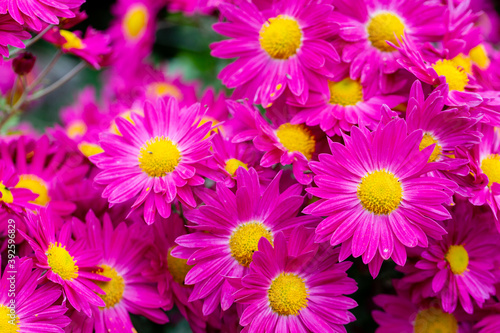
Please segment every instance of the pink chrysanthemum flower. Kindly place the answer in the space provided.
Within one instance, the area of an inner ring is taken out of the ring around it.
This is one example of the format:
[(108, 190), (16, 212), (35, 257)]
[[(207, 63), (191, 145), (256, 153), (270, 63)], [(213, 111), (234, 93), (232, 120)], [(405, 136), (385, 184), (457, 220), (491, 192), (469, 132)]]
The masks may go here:
[[(0, 14), (0, 55), (1, 56), (9, 57), (8, 45), (20, 48), (25, 48), (24, 43), (21, 41), (24, 39), (28, 39), (32, 36), (26, 31), (25, 31), (23, 26), (14, 21), (10, 15), (6, 14)], [(0, 64), (3, 62), (3, 57), (0, 57)], [(0, 13), (2, 5), (0, 3)]]
[[(100, 297), (105, 304), (103, 307), (92, 306), (95, 333), (103, 333), (115, 331), (132, 332), (134, 330), (129, 313), (142, 315), (155, 322), (161, 324), (168, 322), (167, 316), (160, 308), (165, 306), (170, 300), (160, 297), (155, 283), (150, 283), (142, 274), (150, 268), (150, 263), (143, 259), (151, 249), (152, 234), (147, 231), (142, 224), (137, 223), (127, 228), (126, 223), (121, 223), (114, 228), (108, 215), (104, 215), (102, 226), (92, 211), (87, 214), (85, 224), (75, 220), (73, 222), (79, 234), (77, 238), (81, 237), (87, 240), (89, 248), (96, 250), (103, 255), (98, 265), (102, 270), (95, 273), (110, 279), (109, 281), (98, 281), (97, 285), (105, 292)], [(93, 331), (91, 326), (89, 333)]]
[(327, 93), (327, 78), (332, 76), (334, 66), (339, 60), (337, 52), (327, 40), (337, 31), (331, 17), (332, 7), (314, 0), (282, 1), (275, 1), (267, 11), (261, 11), (252, 3), (239, 0), (236, 5), (222, 3), (219, 8), (228, 21), (214, 25), (214, 31), (234, 39), (221, 41), (211, 45), (213, 56), (223, 58), (239, 58), (235, 62), (229, 65), (220, 72), (219, 77), (228, 88), (236, 88), (233, 94), (233, 98), (248, 98), (252, 101), (266, 106), (281, 95), (287, 87), (297, 97), (300, 103), (304, 104), (308, 98), (310, 88)]
[(136, 199), (130, 210), (134, 210), (144, 204), (144, 215), (147, 223), (152, 225), (157, 211), (162, 217), (168, 217), (171, 212), (171, 206), (176, 198), (191, 208), (196, 206), (191, 187), (205, 184), (202, 176), (214, 177), (215, 172), (199, 163), (211, 157), (209, 139), (204, 139), (211, 128), (210, 122), (198, 126), (201, 117), (200, 106), (196, 105), (180, 110), (177, 101), (173, 98), (158, 100), (156, 107), (149, 103), (144, 104), (144, 118), (134, 113), (131, 114), (132, 123), (120, 117), (116, 118), (116, 124), (122, 136), (110, 133), (101, 133), (100, 145), (105, 152), (89, 157), (102, 171), (94, 178), (97, 183), (106, 185), (103, 195), (112, 204), (121, 203), (131, 199)]
[(279, 190), (280, 172), (262, 193), (257, 172), (251, 167), (248, 171), (240, 167), (236, 172), (238, 180), (236, 194), (232, 192), (222, 183), (217, 183), (217, 191), (200, 191), (198, 195), (206, 204), (197, 209), (185, 212), (186, 218), (195, 224), (196, 232), (178, 237), (175, 242), (180, 245), (173, 250), (171, 255), (188, 260), (188, 265), (194, 265), (186, 276), (185, 283), (195, 285), (189, 301), (204, 299), (203, 311), (205, 315), (212, 313), (219, 305), (226, 311), (234, 301), (232, 294), (234, 290), (225, 277), (243, 277), (248, 271), (248, 267), (252, 260), (253, 252), (257, 250), (259, 238), (264, 237), (272, 241), (278, 231), (286, 230), (301, 224), (316, 224), (319, 220), (308, 216), (296, 217), (304, 199), (301, 195), (302, 187), (296, 184), (280, 194)]
[[(55, 284), (49, 282), (39, 286), (41, 276), (41, 272), (38, 270), (33, 271), (33, 263), (32, 259), (23, 258), (23, 259), (16, 258), (9, 262), (4, 272), (0, 282), (0, 327), (2, 332), (9, 333), (46, 333), (51, 332), (63, 333), (66, 326), (70, 323), (70, 319), (64, 315), (67, 310), (66, 306), (56, 304), (62, 293), (61, 289)], [(11, 284), (15, 282), (15, 296), (12, 297), (13, 294)]]
[(43, 270), (47, 279), (62, 286), (64, 294), (70, 303), (77, 311), (81, 311), (91, 317), (91, 306), (105, 306), (105, 302), (96, 293), (103, 294), (102, 290), (97, 286), (98, 281), (106, 281), (110, 279), (96, 273), (101, 254), (95, 250), (89, 250), (83, 240), (74, 241), (71, 237), (71, 223), (65, 223), (59, 232), (57, 238), (54, 222), (47, 214), (46, 209), (42, 209), (34, 213), (28, 213), (26, 224), (32, 237), (20, 230), (18, 230), (34, 250), (36, 259), (35, 266)]
[(259, 242), (258, 251), (254, 253), (253, 260), (248, 273), (241, 280), (234, 283), (237, 290), (234, 295), (236, 302), (246, 304), (239, 323), (245, 327), (244, 332), (346, 332), (344, 325), (356, 319), (348, 310), (358, 306), (355, 301), (345, 296), (357, 290), (356, 282), (347, 276), (346, 270), (351, 266), (350, 262), (338, 263), (338, 251), (326, 246), (320, 247), (314, 243), (314, 231), (299, 227), (294, 229), (287, 243), (282, 232), (277, 233), (272, 244), (268, 239), (262, 238)]
[(451, 217), (443, 204), (449, 202), (456, 187), (455, 183), (445, 179), (422, 176), (437, 168), (435, 164), (427, 163), (432, 151), (432, 146), (420, 151), (419, 146), (423, 136), (421, 130), (407, 134), (407, 126), (403, 119), (395, 119), (372, 133), (365, 129), (353, 127), (350, 137), (344, 136), (345, 145), (330, 141), (331, 154), (319, 154), (319, 162), (311, 162), (310, 167), (315, 174), (314, 181), (318, 188), (307, 188), (308, 192), (322, 199), (305, 208), (304, 213), (327, 217), (316, 229), (316, 241), (321, 242), (329, 240), (332, 245), (343, 244), (339, 259), (343, 260), (351, 254), (355, 257), (362, 256), (363, 262), (368, 264), (372, 276), (377, 276), (383, 261), (392, 258), (399, 265), (404, 265), (406, 261), (405, 247), (428, 246), (428, 237), (439, 238), (446, 232), (438, 222)]
[(39, 32), (44, 26), (44, 22), (55, 25), (59, 24), (59, 17), (68, 18), (75, 17), (75, 13), (71, 9), (79, 8), (86, 0), (53, 0), (49, 1), (43, 0), (3, 0), (0, 4), (0, 14), (8, 13), (15, 21), (22, 25), (25, 24), (30, 28)]
[(30, 202), (33, 201), (39, 196), (30, 190), (25, 188), (16, 188), (19, 182), (19, 178), (15, 172), (13, 167), (0, 160), (0, 210), (5, 209), (12, 212), (19, 213), (23, 212), (25, 208), (32, 209), (36, 207), (36, 206)]
[(419, 45), (429, 41), (438, 41), (445, 31), (443, 20), (446, 7), (438, 2), (431, 2), (424, 0), (406, 0), (395, 2), (391, 1), (371, 0), (351, 1), (335, 0), (331, 3), (334, 7), (333, 19), (340, 24), (339, 37), (343, 40), (342, 47), (342, 60), (351, 64), (350, 77), (358, 80), (367, 69), (375, 69), (381, 73), (386, 74), (394, 73), (399, 67), (396, 60), (399, 55), (396, 49), (388, 44), (387, 40), (398, 45), (398, 38), (405, 34)]
[(484, 303), (495, 291), (494, 285), (497, 281), (494, 273), (498, 268), (494, 265), (500, 249), (498, 245), (498, 235), (494, 229), (492, 221), (485, 220), (485, 215), (472, 217), (472, 209), (467, 210), (459, 205), (453, 215), (453, 219), (448, 222), (446, 228), (448, 234), (439, 241), (431, 241), (428, 249), (421, 253), (421, 258), (401, 281), (401, 286), (407, 289), (412, 286), (412, 301), (417, 302), (423, 298), (436, 297), (440, 299), (443, 311), (451, 313), (456, 309), (458, 302), (467, 313), (473, 313), (474, 309), (471, 297), (478, 306), (482, 307)]

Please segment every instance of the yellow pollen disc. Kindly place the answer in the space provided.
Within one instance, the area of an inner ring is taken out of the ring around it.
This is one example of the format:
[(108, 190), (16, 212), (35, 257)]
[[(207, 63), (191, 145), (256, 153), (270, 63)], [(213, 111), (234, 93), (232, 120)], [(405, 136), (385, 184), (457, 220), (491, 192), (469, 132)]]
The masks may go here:
[(435, 308), (431, 308), (422, 310), (418, 313), (414, 323), (414, 333), (458, 333), (458, 324), (456, 319), (453, 314), (448, 313), (444, 313), (441, 309)]
[(99, 145), (90, 143), (83, 142), (78, 145), (78, 148), (82, 154), (88, 157), (104, 152), (104, 151)]
[(21, 332), (20, 329), (19, 325), (20, 321), (18, 316), (16, 315), (14, 310), (9, 309), (8, 307), (4, 305), (0, 305), (0, 333), (16, 333)]
[(268, 292), (268, 299), (272, 310), (279, 315), (285, 316), (294, 315), (298, 315), (300, 310), (307, 307), (308, 288), (307, 290), (304, 280), (297, 275), (292, 273), (280, 273), (272, 282)]
[(294, 55), (300, 47), (302, 42), (302, 32), (297, 21), (294, 19), (285, 15), (279, 15), (276, 17), (271, 18), (263, 24), (259, 33), (260, 37), (259, 39), (261, 48), (267, 52), (269, 56), (275, 59), (280, 59), (285, 60)]
[(469, 56), (473, 63), (477, 64), (481, 69), (485, 69), (489, 67), (490, 63), (490, 60), (484, 47), (484, 45), (480, 44), (470, 50)]
[(294, 152), (296, 151), (301, 153), (309, 160), (311, 159), (313, 154), (315, 150), (315, 146), (316, 142), (314, 137), (309, 129), (302, 124), (295, 124), (297, 125), (287, 123), (280, 125), (276, 133), (276, 134), (281, 144), (290, 152)]
[(0, 198), (0, 202), (4, 202), (7, 204), (13, 203), (14, 199), (12, 194), (10, 190), (0, 181), (0, 192), (2, 195)]
[(66, 50), (73, 49), (83, 49), (85, 46), (83, 42), (78, 36), (71, 32), (66, 30), (59, 30), (60, 34), (66, 39), (66, 43), (62, 44), (62, 48)]
[(71, 123), (66, 130), (69, 137), (73, 139), (78, 136), (83, 136), (87, 131), (87, 127), (85, 123), (82, 121), (78, 120)]
[(174, 281), (181, 285), (184, 285), (185, 278), (187, 274), (194, 265), (187, 265), (187, 259), (182, 259), (171, 256), (171, 251), (177, 246), (174, 246), (168, 250), (167, 260), (168, 270), (173, 278)]
[(428, 162), (434, 162), (438, 159), (441, 154), (442, 150), (442, 147), (438, 144), (438, 140), (434, 138), (431, 134), (427, 133), (425, 133), (419, 146), (419, 150), (421, 151), (429, 146), (433, 145), (431, 144), (436, 144), (432, 153), (430, 157), (429, 158)]
[(62, 244), (57, 242), (55, 243), (50, 243), (48, 249), (46, 253), (48, 264), (51, 268), (52, 272), (60, 276), (64, 280), (72, 280), (78, 277), (78, 271), (79, 269), (74, 259)]
[(32, 191), (34, 193), (39, 195), (35, 200), (31, 202), (41, 206), (46, 206), (51, 200), (48, 194), (48, 187), (44, 180), (34, 175), (30, 174), (23, 174), (25, 175), (20, 175), (18, 184), (14, 187), (19, 188), (26, 188)]
[(132, 39), (134, 39), (142, 36), (144, 32), (147, 25), (149, 16), (147, 8), (143, 4), (139, 4), (134, 6), (128, 10), (124, 18), (123, 23), (123, 28), (125, 35)]
[(462, 67), (458, 67), (453, 60), (444, 59), (442, 60), (438, 60), (432, 67), (436, 72), (440, 76), (444, 76), (449, 86), (450, 90), (464, 91), (469, 81), (466, 71)]
[(360, 200), (363, 207), (370, 212), (379, 215), (387, 215), (396, 209), (399, 205), (403, 196), (403, 192), (401, 184), (398, 179), (393, 174), (382, 169), (368, 174), (363, 177), (357, 189), (357, 196)]
[(482, 160), (481, 167), (482, 172), (488, 176), (489, 181), (488, 186), (490, 186), (491, 187), (493, 183), (499, 183), (500, 185), (500, 154), (493, 154)]
[(157, 98), (169, 96), (174, 98), (179, 101), (182, 101), (183, 95), (179, 88), (172, 84), (164, 82), (155, 82), (148, 85), (146, 89), (148, 96)]
[(463, 245), (451, 245), (448, 250), (445, 256), (446, 261), (449, 263), (451, 271), (455, 274), (461, 274), (466, 271), (469, 263), (469, 256), (467, 251)]
[(345, 106), (355, 105), (359, 102), (363, 101), (363, 94), (362, 85), (357, 81), (353, 80), (349, 78), (347, 78), (339, 82), (328, 81), (328, 83), (330, 94), (330, 98), (329, 103), (334, 105), (338, 105)]
[(467, 73), (471, 73), (472, 71), (472, 63), (470, 58), (466, 56), (461, 53), (451, 60), (457, 65), (455, 66), (462, 67), (465, 71)]
[(151, 177), (162, 177), (174, 170), (179, 163), (181, 157), (181, 153), (175, 144), (170, 139), (162, 137), (156, 137), (149, 140), (141, 147), (138, 158), (140, 169)]
[(368, 38), (372, 45), (374, 47), (383, 52), (392, 52), (397, 50), (385, 42), (390, 41), (395, 45), (399, 46), (398, 39), (396, 38), (401, 38), (404, 34), (405, 25), (403, 23), (400, 17), (392, 13), (386, 12), (375, 15), (368, 23), (367, 28)]
[(237, 169), (240, 167), (242, 167), (247, 170), (248, 170), (248, 165), (237, 159), (233, 158), (230, 159), (226, 161), (225, 169), (230, 175), (234, 177)]
[(232, 257), (236, 259), (242, 266), (248, 267), (252, 261), (253, 253), (258, 250), (258, 243), (261, 238), (264, 237), (272, 243), (273, 239), (271, 232), (260, 222), (248, 222), (238, 226), (236, 230), (234, 230), (230, 238), (229, 244)]
[(98, 274), (112, 279), (109, 281), (98, 281), (94, 282), (105, 292), (105, 295), (98, 295), (105, 303), (105, 308), (112, 308), (122, 300), (125, 287), (125, 283), (123, 277), (117, 273), (115, 269), (107, 265), (99, 265), (103, 269), (102, 273), (101, 271), (95, 272)]

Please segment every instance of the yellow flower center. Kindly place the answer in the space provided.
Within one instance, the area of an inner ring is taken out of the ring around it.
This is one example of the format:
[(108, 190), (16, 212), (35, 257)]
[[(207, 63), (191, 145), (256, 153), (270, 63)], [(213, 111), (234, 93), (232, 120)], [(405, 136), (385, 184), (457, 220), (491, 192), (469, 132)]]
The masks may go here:
[(438, 144), (438, 140), (434, 138), (431, 134), (427, 133), (425, 133), (419, 145), (419, 150), (421, 151), (429, 146), (433, 145), (431, 144), (436, 144), (430, 157), (429, 158), (428, 162), (434, 162), (438, 159), (441, 154), (442, 150), (442, 147)]
[(271, 232), (260, 222), (248, 222), (238, 226), (233, 232), (230, 238), (229, 244), (232, 257), (236, 259), (242, 266), (248, 267), (252, 261), (253, 253), (258, 250), (258, 243), (261, 238), (264, 237), (272, 243), (273, 239)]
[(182, 101), (183, 97), (183, 95), (179, 88), (172, 84), (171, 84), (164, 82), (155, 82), (150, 84), (149, 84), (146, 89), (148, 95), (157, 98), (169, 96), (174, 98), (179, 101)]
[(96, 281), (96, 283), (105, 293), (105, 295), (98, 295), (105, 303), (105, 308), (109, 308), (113, 307), (117, 304), (122, 300), (125, 287), (125, 283), (123, 277), (117, 273), (115, 269), (107, 265), (101, 265), (100, 267), (104, 270), (96, 272), (98, 274), (112, 279), (109, 281)]
[(486, 158), (482, 160), (481, 164), (481, 168), (482, 172), (488, 176), (489, 181), (488, 186), (490, 186), (491, 187), (493, 183), (499, 183), (500, 185), (500, 154), (491, 154)]
[(4, 202), (7, 204), (13, 203), (14, 199), (11, 191), (0, 181), (0, 192), (2, 195), (0, 198), (0, 202)]
[(475, 47), (469, 52), (469, 56), (473, 63), (477, 64), (481, 69), (485, 69), (489, 67), (490, 63), (490, 60), (485, 49), (483, 44), (480, 44)]
[(280, 59), (285, 60), (294, 55), (300, 47), (302, 42), (302, 33), (298, 22), (294, 19), (285, 15), (279, 15), (276, 17), (271, 18), (263, 24), (259, 33), (260, 37), (259, 39), (261, 48), (267, 52), (269, 56), (275, 59)]
[(363, 177), (357, 189), (357, 196), (360, 200), (363, 207), (370, 212), (379, 215), (387, 215), (396, 209), (399, 205), (403, 196), (403, 192), (401, 184), (398, 179), (393, 174), (382, 169), (368, 174)]
[(151, 177), (162, 177), (171, 172), (176, 168), (181, 158), (181, 153), (175, 144), (170, 139), (162, 137), (156, 137), (149, 140), (141, 147), (138, 158), (140, 169)]
[(60, 30), (60, 35), (64, 37), (66, 39), (66, 43), (62, 44), (62, 48), (66, 50), (73, 49), (83, 49), (85, 46), (81, 39), (78, 36), (71, 32), (66, 30)]
[(26, 188), (32, 191), (34, 193), (39, 195), (35, 200), (31, 202), (41, 206), (46, 206), (51, 200), (48, 194), (48, 187), (44, 180), (32, 174), (23, 174), (25, 175), (20, 175), (18, 184), (14, 187), (19, 188)]
[(363, 92), (361, 84), (357, 81), (353, 80), (349, 78), (347, 78), (339, 82), (328, 81), (328, 83), (330, 94), (330, 98), (329, 103), (334, 105), (338, 105), (345, 106), (355, 105), (359, 102), (363, 101)]
[(290, 152), (294, 152), (296, 151), (301, 153), (309, 160), (311, 159), (313, 154), (315, 150), (315, 146), (316, 142), (314, 137), (309, 129), (302, 124), (295, 124), (297, 125), (287, 123), (280, 125), (276, 133), (276, 134), (281, 144)]
[(50, 243), (48, 249), (46, 253), (48, 264), (51, 268), (52, 272), (58, 275), (64, 280), (72, 280), (78, 277), (78, 271), (79, 269), (73, 256), (71, 256), (64, 246), (60, 243), (56, 242), (57, 243)]
[(0, 333), (16, 333), (20, 332), (19, 321), (20, 323), (19, 318), (15, 313), (15, 311), (10, 309), (6, 306), (4, 305), (0, 305)]
[(459, 67), (460, 67), (464, 69), (466, 73), (471, 73), (472, 71), (472, 63), (470, 58), (460, 53), (460, 54), (453, 58), (452, 60), (458, 68)]
[(369, 22), (367, 28), (368, 38), (372, 45), (374, 47), (383, 52), (392, 52), (396, 50), (392, 46), (388, 45), (386, 41), (390, 41), (395, 45), (399, 46), (398, 39), (404, 35), (405, 26), (400, 17), (393, 13), (386, 12), (375, 15)]
[(466, 271), (469, 263), (469, 256), (467, 251), (463, 245), (451, 245), (448, 250), (445, 256), (446, 261), (449, 263), (451, 271), (455, 274), (461, 274)]
[(414, 333), (458, 333), (458, 324), (456, 319), (453, 314), (448, 313), (444, 313), (441, 309), (435, 308), (428, 308), (430, 309), (421, 310), (417, 315), (416, 319), (414, 323)]
[(147, 25), (149, 16), (147, 8), (141, 4), (137, 4), (129, 9), (126, 14), (123, 21), (123, 28), (125, 35), (131, 39), (134, 39), (142, 36), (144, 32)]
[(248, 170), (248, 165), (237, 159), (233, 158), (230, 159), (226, 161), (225, 169), (230, 175), (234, 177), (237, 169), (240, 167), (242, 167), (247, 170)]
[(104, 152), (104, 151), (99, 145), (85, 142), (78, 144), (78, 148), (82, 154), (88, 157)]
[(87, 132), (87, 128), (86, 124), (82, 121), (78, 120), (73, 122), (68, 126), (67, 131), (68, 136), (73, 139), (77, 137), (78, 136), (82, 136)]
[(307, 301), (308, 294), (308, 290), (306, 287), (304, 280), (297, 275), (292, 273), (280, 273), (272, 282), (268, 292), (268, 301), (269, 299), (271, 309), (280, 316), (298, 315), (300, 310), (307, 307), (308, 299)]
[(449, 86), (450, 90), (464, 91), (469, 81), (466, 71), (461, 67), (457, 66), (453, 60), (444, 59), (442, 60), (438, 60), (432, 67), (436, 72), (440, 76), (444, 76)]
[(194, 265), (187, 265), (187, 259), (182, 259), (171, 256), (171, 251), (177, 246), (174, 246), (168, 250), (167, 260), (168, 270), (173, 278), (174, 281), (181, 285), (184, 285), (185, 278), (187, 274)]

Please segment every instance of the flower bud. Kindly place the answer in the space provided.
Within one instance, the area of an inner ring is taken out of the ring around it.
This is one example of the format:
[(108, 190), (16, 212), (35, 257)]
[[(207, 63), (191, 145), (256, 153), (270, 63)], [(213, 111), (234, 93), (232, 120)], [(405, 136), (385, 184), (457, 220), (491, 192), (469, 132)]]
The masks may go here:
[(24, 52), (20, 54), (13, 60), (13, 69), (16, 74), (21, 75), (25, 75), (30, 73), (34, 66), (36, 60), (36, 56), (29, 52)]

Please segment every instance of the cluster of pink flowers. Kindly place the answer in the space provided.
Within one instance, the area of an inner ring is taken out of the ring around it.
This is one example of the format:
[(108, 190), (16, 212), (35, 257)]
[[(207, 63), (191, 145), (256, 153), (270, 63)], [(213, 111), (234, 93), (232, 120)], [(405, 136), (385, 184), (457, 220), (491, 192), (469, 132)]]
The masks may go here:
[[(81, 8), (84, 0), (4, 0), (0, 2), (0, 245), (1, 257), (0, 332), (142, 332), (131, 318), (141, 316), (159, 325), (167, 324), (172, 308), (186, 319), (193, 332), (344, 332), (357, 325), (355, 314), (370, 316), (378, 324), (377, 333), (491, 333), (500, 331), (500, 52), (495, 48), (500, 40), (500, 18), (489, 1), (455, 0), (117, 0), (112, 10), (113, 20), (107, 31), (73, 29), (88, 18)], [(218, 91), (167, 72), (165, 63), (154, 62), (152, 54), (161, 11), (181, 11), (189, 18), (204, 15), (220, 19), (212, 27), (222, 38), (209, 46), (214, 58), (235, 59), (217, 74), (226, 90)], [(34, 101), (57, 89), (85, 66), (103, 71), (101, 88), (83, 87), (72, 105), (60, 110), (60, 122), (39, 133), (22, 119)], [(19, 50), (42, 38), (59, 50), (54, 61), (36, 78), (35, 57)], [(42, 78), (65, 52), (83, 61), (58, 82), (45, 88)], [(396, 278), (382, 290), (360, 283), (368, 279), (374, 284), (389, 275)], [(374, 298), (367, 301), (358, 293), (358, 283)]]

